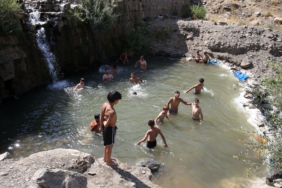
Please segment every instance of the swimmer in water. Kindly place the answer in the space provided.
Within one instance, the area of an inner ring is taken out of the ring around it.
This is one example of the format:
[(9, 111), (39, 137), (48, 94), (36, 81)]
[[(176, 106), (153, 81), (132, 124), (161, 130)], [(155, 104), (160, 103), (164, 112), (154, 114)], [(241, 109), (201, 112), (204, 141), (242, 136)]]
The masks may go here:
[(103, 76), (102, 80), (105, 82), (107, 81), (111, 81), (113, 78), (113, 77), (110, 73), (109, 75), (109, 70), (107, 69), (105, 69), (105, 73), (106, 72)]
[(156, 138), (158, 135), (159, 134), (160, 134), (162, 138), (164, 143), (164, 147), (168, 147), (168, 144), (167, 146), (165, 138), (164, 136), (159, 128), (160, 127), (154, 127), (155, 123), (152, 119), (148, 121), (148, 126), (150, 126), (150, 130), (148, 130), (144, 138), (138, 142), (138, 145), (140, 145), (140, 143), (146, 141), (147, 137), (148, 138), (147, 145), (148, 148), (153, 148), (157, 145)]
[(81, 78), (80, 81), (80, 83), (76, 85), (77, 86), (73, 89), (76, 91), (79, 91), (87, 88), (88, 87), (84, 86), (84, 78)]
[(111, 68), (111, 73), (118, 73), (118, 66), (116, 65), (112, 66), (106, 65), (104, 66)]
[(203, 58), (200, 54), (198, 50), (196, 53), (196, 58), (194, 60), (197, 62), (195, 63), (199, 63), (201, 57), (203, 60)]
[[(117, 91), (112, 91), (107, 94), (108, 103), (104, 103), (101, 110), (100, 123), (100, 127), (103, 131), (104, 151), (104, 159), (103, 159), (106, 164), (112, 166), (116, 166), (118, 165), (114, 158), (111, 158), (112, 149), (115, 142), (115, 137), (117, 129), (116, 124), (117, 120), (117, 116), (116, 112), (114, 108), (114, 105), (118, 104), (119, 100), (123, 99), (122, 98), (122, 95)], [(104, 118), (106, 119), (104, 122)]]
[(135, 66), (136, 68), (139, 62), (140, 64), (140, 70), (142, 71), (146, 71), (147, 67), (147, 63), (144, 59), (144, 56), (141, 56), (139, 61), (137, 61)]
[[(200, 122), (199, 125), (202, 125), (203, 120), (203, 116), (201, 108), (199, 106), (199, 99), (197, 98), (195, 98), (194, 103), (190, 103), (190, 104), (192, 107), (192, 119)], [(200, 117), (201, 114), (201, 119)]]
[(100, 126), (100, 114), (96, 114), (95, 116), (94, 114), (94, 119), (89, 126), (91, 131), (99, 132), (103, 131), (102, 130)]
[(210, 59), (208, 55), (207, 56), (207, 52), (204, 52), (204, 58), (198, 62), (201, 63), (207, 64)]
[[(179, 99), (180, 93), (179, 91), (176, 91), (174, 95), (176, 96), (174, 97), (169, 99), (169, 100), (167, 104), (167, 105), (169, 109), (169, 113), (172, 114), (177, 114), (178, 112), (178, 107), (180, 103), (181, 102), (186, 105), (187, 105), (191, 104), (187, 102), (180, 98)], [(171, 108), (170, 106), (171, 103)]]
[(203, 91), (204, 89), (204, 80), (205, 79), (201, 78), (199, 79), (199, 83), (195, 85), (185, 92), (187, 93), (193, 89), (194, 89), (196, 90), (192, 93), (196, 94), (200, 94), (202, 89)]
[(155, 123), (157, 126), (158, 122), (161, 122), (165, 119), (163, 118), (167, 118), (170, 122), (171, 120), (168, 116), (167, 114), (169, 110), (168, 106), (166, 104), (163, 108), (163, 110), (158, 116), (155, 120)]
[(128, 80), (134, 83), (142, 82), (142, 79), (141, 79), (137, 77), (135, 77), (135, 73), (133, 71), (131, 74), (131, 78)]

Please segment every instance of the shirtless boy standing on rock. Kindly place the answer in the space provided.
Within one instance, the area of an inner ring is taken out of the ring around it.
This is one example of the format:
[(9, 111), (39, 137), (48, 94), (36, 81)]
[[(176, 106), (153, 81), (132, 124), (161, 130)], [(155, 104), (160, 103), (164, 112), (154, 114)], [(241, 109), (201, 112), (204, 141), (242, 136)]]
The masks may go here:
[(140, 70), (142, 71), (146, 71), (147, 67), (147, 63), (144, 59), (144, 56), (141, 56), (139, 61), (137, 61), (135, 66), (136, 68), (139, 62), (140, 64)]
[(200, 91), (204, 89), (204, 80), (205, 79), (201, 78), (199, 79), (199, 83), (195, 85), (185, 92), (187, 93), (193, 89), (194, 89), (196, 90), (192, 93), (196, 94), (200, 94), (202, 92)]
[[(180, 98), (179, 99), (180, 93), (179, 91), (176, 91), (174, 95), (176, 96), (174, 97), (169, 99), (168, 103), (167, 104), (167, 105), (169, 109), (170, 114), (177, 114), (178, 112), (178, 107), (180, 103), (181, 102), (186, 105), (190, 105), (192, 103), (189, 103)], [(171, 108), (170, 106), (171, 103)]]
[(135, 73), (133, 73), (135, 72), (131, 73), (131, 78), (129, 79), (130, 81), (135, 83), (142, 82), (142, 79), (141, 79), (137, 77), (135, 77)]
[[(108, 103), (104, 103), (101, 110), (100, 123), (100, 127), (103, 131), (104, 151), (104, 162), (108, 165), (114, 166), (118, 165), (114, 158), (111, 158), (111, 155), (115, 137), (117, 128), (116, 125), (117, 120), (117, 116), (114, 107), (114, 105), (118, 104), (119, 100), (123, 99), (122, 98), (121, 94), (117, 91), (112, 91), (108, 94), (107, 98), (109, 102)], [(104, 123), (103, 124), (104, 118), (106, 119)]]
[[(198, 121), (200, 121), (200, 123), (198, 124), (202, 125), (203, 120), (203, 116), (201, 108), (198, 106), (199, 102), (199, 99), (197, 98), (195, 98), (194, 103), (190, 103), (190, 104), (192, 107), (192, 119)], [(200, 117), (201, 114), (201, 119)]]

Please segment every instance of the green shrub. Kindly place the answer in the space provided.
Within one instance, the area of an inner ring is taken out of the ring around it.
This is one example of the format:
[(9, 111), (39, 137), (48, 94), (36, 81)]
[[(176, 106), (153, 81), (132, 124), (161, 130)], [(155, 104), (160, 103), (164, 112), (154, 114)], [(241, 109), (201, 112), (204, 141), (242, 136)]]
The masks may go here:
[(19, 14), (23, 12), (20, 6), (22, 6), (16, 2), (18, 1), (16, 0), (0, 0), (0, 34), (7, 35), (13, 35), (19, 33), (19, 32), (21, 29), (19, 19)]
[(192, 10), (190, 4), (186, 4), (182, 7), (181, 11), (181, 15), (183, 18), (187, 18), (192, 16)]
[(204, 19), (206, 15), (206, 13), (207, 11), (205, 7), (198, 5), (193, 5), (192, 8), (192, 12), (194, 16), (195, 14), (196, 18), (200, 19)]
[(109, 1), (99, 0), (82, 0), (82, 3), (80, 7), (79, 5), (77, 10), (73, 12), (74, 16), (79, 19), (79, 20), (88, 24), (89, 24), (93, 31), (95, 32), (99, 31), (100, 32), (106, 32), (110, 31), (113, 27), (119, 16), (114, 10), (117, 6), (117, 3), (121, 0), (113, 0)]
[(160, 26), (156, 32), (155, 37), (159, 39), (164, 39), (168, 37), (170, 37), (170, 28), (167, 26), (161, 25), (163, 26)]

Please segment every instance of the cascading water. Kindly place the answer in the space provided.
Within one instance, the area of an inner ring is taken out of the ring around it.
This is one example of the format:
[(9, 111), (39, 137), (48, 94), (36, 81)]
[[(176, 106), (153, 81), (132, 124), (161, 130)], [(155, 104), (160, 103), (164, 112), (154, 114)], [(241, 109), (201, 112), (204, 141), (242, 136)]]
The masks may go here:
[[(55, 55), (51, 52), (51, 49), (46, 37), (45, 29), (42, 26), (37, 32), (36, 36), (36, 40), (39, 48), (43, 55), (53, 82), (57, 82), (58, 80), (57, 72), (58, 66), (57, 64)], [(36, 23), (40, 22), (40, 13), (36, 10), (32, 9), (34, 10), (30, 13), (30, 19), (32, 24), (35, 25), (36, 25)]]

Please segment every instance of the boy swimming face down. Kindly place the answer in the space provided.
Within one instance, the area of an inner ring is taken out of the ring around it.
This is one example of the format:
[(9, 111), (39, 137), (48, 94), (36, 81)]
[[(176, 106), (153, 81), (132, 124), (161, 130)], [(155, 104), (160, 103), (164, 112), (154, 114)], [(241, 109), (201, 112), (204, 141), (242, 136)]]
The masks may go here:
[[(107, 98), (109, 102), (108, 103), (104, 103), (101, 110), (100, 123), (100, 127), (103, 131), (104, 151), (104, 161), (105, 161), (107, 165), (115, 166), (118, 164), (117, 163), (114, 158), (111, 158), (111, 155), (115, 137), (117, 128), (116, 125), (117, 120), (117, 116), (114, 107), (114, 105), (118, 104), (119, 100), (123, 99), (122, 98), (121, 94), (117, 91), (112, 91), (108, 94)], [(103, 122), (105, 117), (105, 122)]]
[(146, 133), (144, 138), (138, 142), (138, 145), (140, 145), (140, 143), (146, 141), (147, 137), (148, 138), (147, 145), (148, 148), (153, 148), (157, 145), (156, 138), (158, 135), (159, 134), (160, 134), (164, 142), (164, 146), (167, 147), (169, 146), (166, 143), (165, 137), (164, 136), (159, 128), (160, 127), (154, 127), (155, 123), (152, 119), (148, 121), (148, 125), (150, 128), (151, 129), (146, 132), (148, 133)]
[[(180, 103), (180, 102), (186, 105), (188, 105), (191, 103), (187, 103), (189, 102), (182, 100), (184, 99), (179, 98), (180, 94), (179, 90), (178, 92), (177, 90), (174, 95), (176, 96), (174, 98), (170, 98), (167, 104), (167, 105), (169, 109), (170, 114), (177, 114), (178, 112), (178, 107)], [(171, 108), (170, 106), (171, 104)]]

